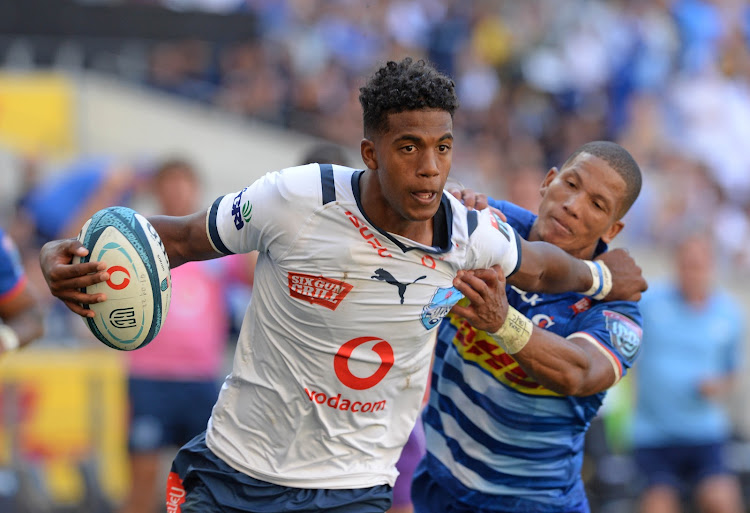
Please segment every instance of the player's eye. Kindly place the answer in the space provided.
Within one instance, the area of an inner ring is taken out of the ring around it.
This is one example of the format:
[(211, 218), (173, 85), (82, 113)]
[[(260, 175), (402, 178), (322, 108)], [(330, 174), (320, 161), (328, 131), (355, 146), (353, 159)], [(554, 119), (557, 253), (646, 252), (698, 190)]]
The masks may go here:
[(407, 145), (403, 147), (402, 146), (402, 150), (408, 153), (414, 152), (413, 151), (417, 148), (413, 145)]
[(443, 145), (439, 145), (438, 148), (440, 152), (446, 152), (450, 150), (451, 148), (451, 146), (450, 145), (442, 144)]

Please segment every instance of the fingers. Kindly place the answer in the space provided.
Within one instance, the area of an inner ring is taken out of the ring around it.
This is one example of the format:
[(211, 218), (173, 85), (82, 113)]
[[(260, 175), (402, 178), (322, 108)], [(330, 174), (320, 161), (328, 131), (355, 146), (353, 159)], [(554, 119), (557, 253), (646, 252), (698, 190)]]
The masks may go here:
[(475, 203), (474, 208), (477, 210), (481, 210), (485, 209), (489, 206), (488, 199), (487, 195), (482, 193), (475, 193)]
[(473, 190), (469, 189), (463, 189), (461, 192), (461, 199), (464, 205), (467, 209), (471, 210), (475, 208), (477, 200), (477, 197)]
[(455, 188), (452, 188), (447, 191), (457, 199), (460, 200), (462, 199), (460, 190)]
[(80, 304), (70, 301), (63, 301), (68, 308), (73, 312), (83, 317), (94, 318), (95, 314), (92, 310), (88, 309), (84, 309)]
[(498, 209), (490, 206), (489, 209), (490, 207), (491, 212), (492, 212), (504, 222), (507, 222), (507, 217)]
[(106, 270), (106, 264), (102, 262), (89, 262), (78, 264), (59, 264), (51, 267), (49, 272), (50, 288), (68, 288), (70, 287), (79, 288), (105, 281), (109, 279), (109, 274), (105, 272), (100, 272)]
[(464, 306), (454, 305), (451, 310), (451, 313), (465, 319), (471, 323), (475, 322), (477, 318), (476, 314), (474, 310), (471, 306)]

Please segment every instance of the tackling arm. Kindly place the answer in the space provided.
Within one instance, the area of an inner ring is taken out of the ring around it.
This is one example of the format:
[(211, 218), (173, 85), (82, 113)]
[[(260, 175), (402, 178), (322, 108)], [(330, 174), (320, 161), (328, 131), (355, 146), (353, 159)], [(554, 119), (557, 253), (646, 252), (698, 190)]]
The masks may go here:
[(502, 274), (490, 269), (460, 272), (453, 285), (470, 300), (471, 304), (465, 307), (454, 306), (452, 312), (468, 320), (474, 328), (496, 334), (504, 329), (508, 318), (521, 316), (525, 321), (525, 326), (522, 330), (528, 330), (518, 351), (511, 354), (528, 375), (547, 388), (564, 395), (585, 396), (605, 390), (614, 384), (620, 377), (613, 361), (592, 342), (582, 337), (566, 339), (533, 325), (530, 321), (513, 310), (509, 310)]
[[(556, 246), (543, 242), (530, 242), (520, 238), (523, 257), (518, 271), (508, 278), (508, 283), (526, 291), (553, 293), (569, 292), (583, 292), (589, 290), (594, 282), (591, 267), (582, 260), (575, 258)], [(606, 300), (628, 300), (637, 301), (647, 285), (640, 269), (625, 249), (616, 249), (603, 254), (598, 260), (605, 263), (612, 276), (612, 288), (606, 296)]]

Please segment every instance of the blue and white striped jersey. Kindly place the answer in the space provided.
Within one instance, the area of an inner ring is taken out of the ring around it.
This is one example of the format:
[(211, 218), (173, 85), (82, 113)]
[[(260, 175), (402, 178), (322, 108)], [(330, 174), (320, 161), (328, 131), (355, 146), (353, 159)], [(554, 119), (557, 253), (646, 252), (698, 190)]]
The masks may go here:
[[(427, 467), (432, 477), (462, 502), (487, 508), (491, 505), (504, 512), (559, 512), (585, 506), (586, 499), (580, 475), (585, 431), (602, 403), (605, 392), (586, 397), (561, 396), (536, 382), (484, 332), (475, 330), (463, 319), (450, 315), (442, 322), (438, 335), (429, 403), (423, 415), (427, 439)], [(508, 286), (508, 302), (538, 325), (563, 337), (581, 337), (596, 345), (610, 359), (619, 380), (633, 363), (640, 345), (642, 319), (634, 302), (598, 302), (577, 293), (533, 294)], [(536, 215), (509, 203), (491, 201), (492, 205), (503, 211), (518, 234), (527, 238)], [(607, 246), (600, 242), (599, 253)]]

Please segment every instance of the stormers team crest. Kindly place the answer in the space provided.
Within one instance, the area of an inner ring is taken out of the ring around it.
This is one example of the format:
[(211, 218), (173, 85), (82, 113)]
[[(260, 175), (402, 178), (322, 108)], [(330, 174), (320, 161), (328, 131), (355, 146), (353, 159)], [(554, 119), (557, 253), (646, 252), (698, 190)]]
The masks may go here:
[(604, 310), (603, 313), (606, 319), (606, 326), (610, 336), (611, 343), (628, 361), (632, 362), (637, 354), (641, 346), (642, 328), (631, 319), (624, 315), (614, 311)]
[(447, 315), (450, 310), (459, 300), (463, 298), (463, 294), (454, 287), (448, 288), (438, 288), (432, 298), (429, 304), (423, 307), (421, 319), (422, 323), (427, 330), (429, 330), (438, 325), (443, 318)]

